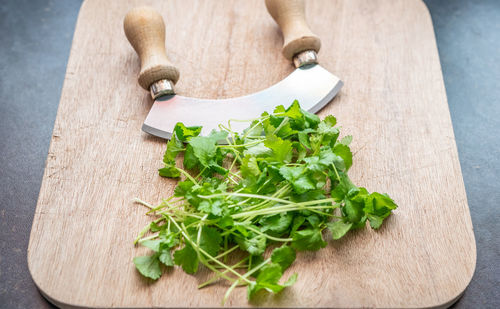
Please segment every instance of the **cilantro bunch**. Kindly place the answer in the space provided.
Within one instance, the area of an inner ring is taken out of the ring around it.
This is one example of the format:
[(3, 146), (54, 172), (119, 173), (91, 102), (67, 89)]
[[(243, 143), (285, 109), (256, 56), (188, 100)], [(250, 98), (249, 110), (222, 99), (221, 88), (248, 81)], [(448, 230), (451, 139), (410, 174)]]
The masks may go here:
[(187, 127), (180, 123), (176, 125), (163, 159), (166, 166), (158, 171), (161, 176), (180, 179), (172, 196), (153, 206), (141, 200), (136, 200), (150, 209), (149, 213), (156, 215), (155, 219), (142, 230), (135, 242), (153, 250), (152, 255), (136, 257), (134, 262), (140, 274), (155, 280), (162, 275), (162, 264), (167, 267), (178, 265), (188, 274), (195, 274), (201, 264), (213, 272), (213, 278), (199, 285), (200, 289), (223, 278), (231, 283), (223, 301), (227, 299), (232, 290), (239, 285), (247, 286), (249, 300), (261, 289), (275, 294), (297, 281), (297, 274), (290, 275), (284, 283), (280, 283), (284, 272), (295, 261), (296, 251), (319, 250), (327, 245), (323, 231), (328, 228), (334, 240), (343, 237), (348, 231), (365, 227), (367, 222), (376, 230), (397, 206), (387, 194), (369, 193), (366, 189), (353, 184), (346, 173), (352, 164), (352, 153), (349, 147), (352, 137), (347, 136), (339, 140), (339, 129), (334, 116), (327, 116), (324, 120), (300, 108), (296, 100), (289, 108), (278, 106), (272, 114), (264, 112), (260, 118), (253, 120), (248, 128), (241, 133), (231, 130), (231, 122), (207, 136), (199, 136), (202, 127)]

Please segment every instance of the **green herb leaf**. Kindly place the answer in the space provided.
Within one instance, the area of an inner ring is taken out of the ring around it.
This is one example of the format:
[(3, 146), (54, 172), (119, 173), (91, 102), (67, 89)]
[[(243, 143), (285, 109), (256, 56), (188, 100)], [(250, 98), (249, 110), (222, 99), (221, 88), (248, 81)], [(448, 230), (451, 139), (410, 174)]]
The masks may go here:
[(212, 256), (216, 256), (219, 252), (222, 241), (222, 238), (220, 233), (215, 228), (211, 227), (203, 227), (201, 231), (200, 238), (200, 242), (199, 244), (202, 249)]
[(171, 256), (170, 250), (166, 249), (164, 251), (163, 249), (159, 256), (159, 261), (165, 265), (166, 266), (174, 266), (174, 262)]
[(391, 198), (386, 194), (381, 194), (377, 192), (372, 192), (368, 197), (365, 202), (364, 210), (367, 214), (370, 222), (370, 226), (374, 229), (378, 229), (381, 225), (384, 219), (390, 215), (392, 211), (398, 207)]
[(330, 222), (326, 224), (328, 228), (331, 232), (332, 234), (332, 238), (336, 240), (341, 238), (342, 237), (349, 231), (352, 226), (352, 223), (344, 222), (341, 220), (333, 222)]
[(278, 248), (274, 249), (271, 255), (271, 261), (281, 266), (282, 272), (286, 270), (295, 260), (296, 256), (295, 250), (288, 246), (283, 246)]
[(282, 163), (287, 163), (291, 161), (292, 155), (292, 143), (288, 140), (284, 140), (274, 135), (270, 135), (272, 136), (267, 137), (265, 141), (264, 140), (264, 145), (268, 148), (272, 150), (272, 155), (268, 157), (270, 161), (276, 161)]
[(244, 177), (255, 177), (259, 176), (261, 172), (257, 163), (257, 158), (253, 156), (248, 155), (243, 158), (243, 160), (241, 166), (240, 165), (241, 175)]
[(312, 251), (316, 251), (326, 246), (326, 242), (323, 239), (320, 229), (316, 228), (309, 228), (302, 230), (296, 231), (291, 235), (293, 239), (292, 247), (299, 251), (306, 251), (304, 250)]
[(282, 291), (284, 287), (278, 283), (282, 275), (282, 270), (281, 266), (277, 264), (272, 263), (263, 267), (259, 273), (254, 284), (250, 284), (248, 290), (248, 297), (251, 298), (260, 290), (264, 289), (272, 293), (278, 293)]
[(137, 269), (142, 275), (151, 279), (156, 280), (161, 276), (162, 272), (160, 266), (159, 260), (157, 254), (154, 254), (150, 256), (144, 256), (134, 257), (133, 261)]
[(237, 238), (236, 240), (240, 246), (241, 249), (246, 251), (252, 255), (259, 255), (263, 254), (266, 248), (266, 238), (262, 236), (255, 236), (249, 239), (243, 238)]
[(343, 137), (340, 142), (340, 144), (342, 144), (346, 146), (349, 146), (352, 141), (353, 137), (350, 135)]
[(199, 210), (209, 214), (211, 214), (215, 216), (222, 216), (223, 206), (223, 201), (219, 200), (217, 200), (211, 201), (205, 200), (199, 204), (198, 209)]
[(163, 158), (163, 162), (167, 164), (171, 164), (175, 165), (175, 160), (177, 156), (180, 152), (184, 150), (184, 146), (181, 140), (178, 139), (176, 134), (174, 133), (172, 137), (167, 144), (167, 147)]
[(197, 273), (199, 260), (198, 259), (197, 253), (190, 244), (186, 243), (185, 248), (181, 249), (174, 252), (174, 261), (176, 265), (180, 265), (186, 273), (191, 274)]
[(323, 123), (328, 127), (333, 127), (335, 126), (337, 122), (336, 118), (332, 115), (327, 115), (329, 116), (326, 116), (322, 123)]
[(176, 178), (180, 176), (180, 172), (176, 169), (174, 165), (169, 164), (165, 164), (165, 167), (158, 170), (159, 171), (159, 175), (163, 177)]
[[(197, 168), (200, 163), (198, 158), (195, 154), (193, 146), (190, 144), (188, 144), (184, 153), (184, 159), (183, 164), (186, 169), (193, 169)], [(215, 154), (215, 149), (214, 152)]]
[(200, 126), (195, 126), (187, 127), (182, 123), (178, 122), (174, 127), (174, 131), (176, 135), (181, 142), (186, 142), (189, 138), (198, 136), (203, 128)]
[(271, 149), (265, 146), (263, 142), (252, 146), (245, 149), (243, 154), (246, 156), (248, 155), (258, 158), (256, 157), (265, 156), (269, 156), (273, 153)]
[(286, 231), (292, 222), (293, 215), (288, 213), (282, 213), (274, 215), (266, 216), (262, 217), (259, 221), (262, 227), (261, 231), (265, 232), (266, 231), (271, 231), (280, 234)]
[(296, 193), (301, 194), (309, 190), (313, 190), (316, 188), (314, 184), (307, 174), (305, 174), (305, 170), (304, 166), (292, 167), (286, 166), (282, 166), (279, 170), (280, 174), (287, 180), (291, 183)]
[(343, 173), (339, 173), (339, 178), (337, 178), (337, 174), (335, 173), (331, 173), (331, 179), (333, 184), (334, 182), (334, 187), (331, 192), (331, 197), (335, 199), (338, 203), (344, 200), (348, 192), (352, 191), (353, 190), (357, 190), (357, 188), (351, 181), (347, 175), (347, 174)]
[(161, 240), (159, 239), (155, 239), (157, 240), (148, 240), (141, 242), (141, 245), (146, 247), (156, 252), (158, 252), (160, 247)]
[(208, 137), (198, 136), (193, 138), (189, 141), (189, 145), (193, 150), (193, 154), (199, 161), (204, 167), (209, 167), (213, 161), (213, 157), (215, 157), (216, 151), (216, 141)]
[(343, 144), (338, 144), (333, 148), (333, 152), (338, 156), (342, 158), (344, 162), (346, 172), (352, 165), (352, 154), (349, 147)]
[(316, 115), (312, 113), (310, 113), (302, 109), (301, 110), (301, 111), (303, 114), (306, 121), (306, 131), (307, 129), (307, 128), (316, 129), (320, 122), (320, 118)]

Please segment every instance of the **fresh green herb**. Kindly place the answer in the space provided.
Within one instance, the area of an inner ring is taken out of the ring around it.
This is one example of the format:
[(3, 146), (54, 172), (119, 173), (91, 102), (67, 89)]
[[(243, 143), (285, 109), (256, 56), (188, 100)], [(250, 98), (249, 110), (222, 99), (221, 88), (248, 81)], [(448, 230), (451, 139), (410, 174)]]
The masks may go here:
[[(232, 283), (222, 302), (226, 301), (233, 289), (241, 285), (247, 286), (249, 299), (261, 290), (277, 293), (297, 281), (297, 274), (290, 275), (284, 283), (279, 283), (285, 271), (296, 259), (296, 251), (319, 250), (327, 245), (323, 231), (327, 228), (336, 241), (351, 230), (365, 227), (367, 222), (376, 230), (397, 206), (387, 194), (369, 193), (366, 189), (353, 184), (346, 173), (352, 164), (352, 153), (349, 147), (351, 135), (340, 139), (335, 117), (327, 116), (323, 121), (315, 115), (301, 109), (296, 100), (289, 108), (278, 106), (272, 114), (266, 113), (251, 122), (248, 128), (242, 132), (233, 132), (230, 122), (207, 136), (199, 136), (202, 127), (186, 127), (181, 122), (177, 124), (164, 156), (165, 167), (159, 170), (160, 176), (180, 178), (173, 195), (156, 207), (137, 199), (142, 204), (150, 208), (150, 213), (156, 216), (154, 221), (142, 230), (136, 242), (152, 250), (152, 255), (136, 257), (134, 263), (141, 274), (154, 280), (160, 277), (164, 266), (180, 265), (187, 274), (196, 274), (200, 264), (212, 271), (215, 276), (198, 286), (201, 288), (223, 279)], [(247, 254), (235, 261), (235, 251), (243, 251)], [(178, 166), (176, 158), (183, 154), (183, 167)]]

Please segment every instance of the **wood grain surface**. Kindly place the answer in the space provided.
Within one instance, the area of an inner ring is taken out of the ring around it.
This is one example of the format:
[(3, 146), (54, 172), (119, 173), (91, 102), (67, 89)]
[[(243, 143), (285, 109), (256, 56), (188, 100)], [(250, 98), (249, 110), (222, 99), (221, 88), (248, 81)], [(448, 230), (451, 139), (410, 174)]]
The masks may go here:
[[(267, 12), (263, 1), (197, 1), (193, 0), (115, 1), (86, 0), (80, 11), (32, 230), (28, 253), (29, 268), (35, 282), (45, 296), (60, 307), (218, 307), (227, 286), (221, 283), (198, 291), (196, 285), (207, 277), (206, 272), (192, 277), (175, 268), (155, 283), (143, 279), (134, 268), (132, 258), (148, 250), (132, 246), (137, 232), (148, 222), (144, 209), (131, 202), (135, 196), (154, 203), (172, 193), (174, 181), (159, 177), (157, 173), (165, 147), (165, 142), (142, 133), (140, 128), (152, 104), (151, 96), (138, 85), (139, 59), (123, 34), (123, 16), (134, 6), (148, 4), (158, 9), (165, 19), (167, 54), (182, 74), (176, 88), (179, 94), (204, 98), (224, 98), (252, 93), (278, 82), (294, 69), (281, 53), (282, 37), (277, 26)], [(335, 114), (345, 133), (353, 135), (354, 164), (350, 173), (354, 182), (373, 190), (388, 192), (400, 206), (379, 231), (367, 229), (351, 233), (339, 241), (329, 240), (329, 246), (316, 253), (300, 253), (289, 271), (299, 273), (298, 283), (276, 296), (247, 302), (245, 288), (234, 291), (226, 306), (330, 307), (446, 307), (466, 289), (474, 271), (476, 258), (475, 242), (445, 92), (431, 20), (425, 5), (419, 0), (316, 0), (306, 2), (306, 16), (312, 31), (321, 38), (320, 64), (343, 79), (345, 85), (338, 96), (320, 112), (320, 116)]]

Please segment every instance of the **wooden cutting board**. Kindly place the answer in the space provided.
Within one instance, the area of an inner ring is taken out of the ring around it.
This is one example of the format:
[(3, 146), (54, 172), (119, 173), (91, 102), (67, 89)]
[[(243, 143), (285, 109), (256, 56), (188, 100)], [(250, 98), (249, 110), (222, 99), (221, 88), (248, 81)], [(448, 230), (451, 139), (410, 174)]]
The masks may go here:
[[(172, 193), (175, 182), (157, 176), (166, 142), (141, 132), (140, 128), (152, 103), (149, 94), (137, 85), (138, 58), (125, 38), (122, 27), (123, 17), (129, 9), (140, 4), (152, 4), (166, 19), (167, 53), (182, 73), (177, 88), (179, 94), (205, 98), (225, 98), (252, 93), (276, 83), (292, 71), (294, 67), (281, 56), (282, 38), (277, 27), (266, 11), (263, 1), (197, 1), (193, 0), (111, 1), (86, 0), (82, 6), (76, 28), (61, 99), (33, 224), (28, 252), (29, 267), (35, 283), (49, 300), (60, 307), (218, 307), (227, 286), (221, 283), (198, 291), (196, 285), (207, 275), (190, 276), (177, 269), (166, 274), (155, 283), (143, 279), (134, 268), (132, 258), (148, 251), (131, 244), (138, 232), (148, 221), (144, 209), (132, 202), (134, 196), (155, 203)], [(474, 272), (476, 257), (475, 241), (456, 148), (430, 15), (421, 0), (318, 0), (307, 2), (306, 15), (312, 29), (322, 40), (319, 62), (344, 80), (345, 86), (338, 95), (319, 115), (335, 114), (345, 134), (353, 134), (354, 163), (350, 174), (355, 183), (377, 191), (388, 192), (400, 206), (379, 231), (368, 229), (353, 232), (339, 241), (329, 240), (328, 247), (316, 253), (300, 253), (290, 272), (299, 272), (298, 282), (278, 296), (247, 302), (244, 287), (233, 293), (226, 306), (333, 307), (446, 307), (462, 294)]]

